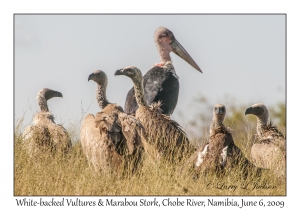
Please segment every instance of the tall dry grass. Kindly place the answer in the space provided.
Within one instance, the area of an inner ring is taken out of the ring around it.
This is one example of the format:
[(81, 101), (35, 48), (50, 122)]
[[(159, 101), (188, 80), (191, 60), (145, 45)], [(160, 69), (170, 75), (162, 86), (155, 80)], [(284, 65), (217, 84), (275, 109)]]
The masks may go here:
[[(241, 171), (237, 168), (222, 176), (215, 173), (195, 175), (193, 171), (182, 171), (185, 161), (170, 164), (166, 162), (158, 162), (144, 155), (143, 159), (143, 163), (135, 174), (125, 172), (121, 174), (109, 173), (96, 173), (87, 161), (83, 153), (78, 139), (73, 144), (71, 151), (65, 155), (51, 155), (46, 153), (38, 157), (30, 157), (24, 147), (19, 122), (15, 130), (14, 153), (14, 195), (20, 195), (24, 196), (29, 195), (103, 195), (207, 195), (286, 195), (286, 184), (285, 180), (279, 180), (269, 171), (264, 171), (260, 177), (254, 176), (250, 176), (245, 179), (241, 176)], [(249, 156), (249, 150), (253, 135), (250, 131), (245, 130), (243, 133), (236, 134), (239, 138), (237, 144), (248, 158)], [(70, 136), (76, 136), (71, 132), (78, 132), (71, 129)]]

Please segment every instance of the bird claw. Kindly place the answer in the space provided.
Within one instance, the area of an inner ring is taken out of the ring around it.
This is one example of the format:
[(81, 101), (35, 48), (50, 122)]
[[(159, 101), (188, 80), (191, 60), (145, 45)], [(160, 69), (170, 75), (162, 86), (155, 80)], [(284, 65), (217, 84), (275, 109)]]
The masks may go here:
[(153, 65), (161, 67), (162, 66), (164, 65), (160, 63), (156, 63)]

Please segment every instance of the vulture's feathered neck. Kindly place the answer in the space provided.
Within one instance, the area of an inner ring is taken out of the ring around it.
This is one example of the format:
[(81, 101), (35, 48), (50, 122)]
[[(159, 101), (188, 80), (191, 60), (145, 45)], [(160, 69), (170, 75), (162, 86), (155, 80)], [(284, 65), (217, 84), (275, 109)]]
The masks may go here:
[(100, 108), (103, 109), (109, 104), (111, 103), (107, 101), (106, 93), (107, 83), (103, 84), (99, 84), (97, 83), (98, 85), (96, 95), (97, 102)]

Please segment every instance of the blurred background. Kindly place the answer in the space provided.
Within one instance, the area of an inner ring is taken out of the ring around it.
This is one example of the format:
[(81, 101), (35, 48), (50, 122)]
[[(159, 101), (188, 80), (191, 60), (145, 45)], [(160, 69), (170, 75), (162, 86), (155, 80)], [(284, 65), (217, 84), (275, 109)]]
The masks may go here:
[(159, 58), (153, 38), (155, 30), (160, 26), (166, 27), (172, 31), (177, 39), (189, 53), (203, 71), (202, 75), (175, 54), (171, 53), (172, 60), (180, 82), (180, 91), (177, 107), (171, 117), (182, 125), (192, 139), (198, 142), (206, 138), (212, 117), (213, 106), (218, 103), (224, 104), (227, 109), (225, 125), (231, 127), (236, 138), (255, 132), (256, 120), (253, 116), (244, 116), (245, 109), (255, 103), (263, 103), (270, 109), (270, 116), (275, 124), (279, 125), (281, 130), (285, 132), (286, 122), (286, 15), (281, 15), (14, 15), (14, 62), (15, 66), (14, 79), (14, 100), (15, 127), (21, 122), (21, 129), (30, 124), (33, 116), (39, 109), (35, 99), (38, 91), (46, 87), (59, 91), (63, 94), (63, 98), (53, 98), (48, 101), (49, 108), (56, 118), (56, 123), (61, 123), (72, 132), (73, 140), (77, 140), (81, 121), (86, 114), (101, 111), (95, 99), (96, 85), (93, 81), (88, 82), (88, 75), (98, 69), (105, 71), (108, 77), (107, 97), (109, 101), (124, 106), (127, 93), (132, 86), (132, 81), (128, 78), (114, 76), (115, 70), (131, 65), (138, 67), (145, 74), (154, 64), (159, 62)]

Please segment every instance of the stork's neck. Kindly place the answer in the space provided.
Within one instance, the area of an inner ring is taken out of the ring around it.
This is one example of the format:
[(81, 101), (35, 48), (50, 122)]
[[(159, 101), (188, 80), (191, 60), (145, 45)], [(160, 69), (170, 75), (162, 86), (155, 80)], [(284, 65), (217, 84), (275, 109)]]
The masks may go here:
[(172, 47), (168, 44), (164, 42), (160, 43), (158, 42), (156, 43), (158, 52), (160, 57), (160, 64), (164, 65), (167, 61), (171, 61), (170, 52), (172, 51)]
[(264, 113), (263, 115), (257, 116), (257, 133), (261, 138), (263, 134), (263, 133), (267, 126), (268, 120), (268, 113)]
[(49, 110), (47, 105), (47, 101), (45, 97), (41, 96), (38, 96), (37, 101), (40, 108), (41, 112), (48, 112)]
[(98, 84), (97, 92), (96, 93), (96, 97), (98, 104), (101, 109), (103, 109), (109, 104), (110, 104), (107, 99), (106, 96), (106, 85), (100, 85)]
[(142, 106), (148, 106), (148, 105), (144, 98), (144, 93), (142, 85), (142, 80), (134, 79), (132, 79), (134, 84), (135, 95), (137, 103), (139, 107)]

